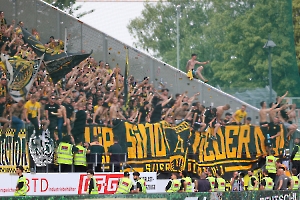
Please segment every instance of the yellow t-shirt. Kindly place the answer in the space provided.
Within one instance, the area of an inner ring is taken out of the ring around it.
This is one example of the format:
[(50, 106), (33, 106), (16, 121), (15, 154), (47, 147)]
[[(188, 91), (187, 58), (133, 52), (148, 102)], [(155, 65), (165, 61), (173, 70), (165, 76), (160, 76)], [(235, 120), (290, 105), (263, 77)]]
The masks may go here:
[(247, 112), (246, 111), (242, 112), (241, 110), (237, 110), (235, 113), (235, 119), (233, 119), (233, 122), (236, 122), (237, 119), (237, 122), (241, 122), (247, 115)]
[(37, 117), (38, 113), (38, 109), (42, 108), (41, 107), (40, 103), (39, 102), (35, 102), (34, 104), (30, 101), (32, 100), (30, 100), (26, 102), (24, 106), (25, 109), (27, 109), (27, 115), (29, 114), (33, 115), (30, 117), (34, 118)]
[(94, 114), (96, 112), (99, 106), (97, 105), (95, 106), (94, 107)]

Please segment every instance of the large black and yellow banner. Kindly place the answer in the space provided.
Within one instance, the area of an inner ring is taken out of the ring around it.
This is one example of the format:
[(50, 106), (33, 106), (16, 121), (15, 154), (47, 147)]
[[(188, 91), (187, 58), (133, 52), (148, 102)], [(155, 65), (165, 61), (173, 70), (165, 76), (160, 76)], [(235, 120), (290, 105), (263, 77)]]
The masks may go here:
[[(252, 169), (259, 159), (266, 154), (265, 142), (266, 138), (259, 127), (246, 125), (238, 126), (229, 126), (221, 127), (217, 134), (217, 141), (210, 140), (209, 137), (212, 129), (208, 129), (205, 138), (200, 137), (200, 132), (191, 132), (188, 123), (184, 122), (173, 128), (167, 123), (163, 121), (161, 123), (149, 124), (139, 124), (137, 125), (126, 122), (121, 123), (112, 129), (107, 127), (86, 127), (85, 136), (86, 141), (90, 141), (91, 137), (98, 136), (100, 144), (104, 146), (106, 152), (113, 143), (113, 137), (118, 136), (124, 153), (128, 154), (127, 159), (128, 163), (134, 170), (146, 172), (158, 171), (162, 172), (179, 171), (185, 169), (196, 174), (200, 173), (210, 167), (213, 171), (220, 170), (225, 177), (231, 176), (233, 171), (239, 171)], [(282, 128), (280, 136), (276, 138), (273, 149), (276, 155), (281, 154), (285, 147), (284, 139), (285, 137), (285, 132)], [(105, 162), (109, 162), (109, 158), (105, 157)]]
[(0, 146), (0, 172), (12, 173), (16, 172), (15, 171), (16, 166), (23, 166), (25, 171), (29, 171), (29, 154), (28, 147), (26, 139), (26, 131), (27, 130), (23, 129), (19, 132), (18, 137), (15, 137), (14, 130), (12, 129), (7, 129), (5, 137), (1, 137)]

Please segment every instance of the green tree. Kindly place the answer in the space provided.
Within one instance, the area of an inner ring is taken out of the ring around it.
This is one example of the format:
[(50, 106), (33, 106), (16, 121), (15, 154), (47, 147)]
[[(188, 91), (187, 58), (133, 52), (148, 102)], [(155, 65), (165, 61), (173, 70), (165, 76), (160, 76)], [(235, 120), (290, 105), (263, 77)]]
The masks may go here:
[[(190, 53), (194, 52), (199, 55), (199, 60), (212, 60), (211, 64), (206, 67), (204, 73), (209, 78), (211, 85), (219, 85), (223, 88), (244, 88), (265, 87), (268, 83), (268, 50), (262, 48), (267, 40), (270, 33), (272, 40), (278, 45), (272, 51), (273, 87), (276, 92), (280, 94), (288, 90), (294, 95), (298, 95), (299, 78), (297, 77), (293, 41), (292, 19), (290, 14), (291, 8), (291, 0), (284, 1), (278, 0), (271, 1), (265, 0), (256, 1), (252, 0), (237, 1), (235, 0), (213, 0), (191, 1), (180, 1), (181, 8), (180, 29), (180, 44), (181, 69), (184, 70), (186, 61), (190, 58)], [(148, 49), (155, 52), (155, 56), (162, 58), (162, 60), (176, 67), (176, 31), (176, 12), (175, 8), (178, 2), (172, 0), (167, 3), (158, 3), (154, 5), (146, 3), (141, 17), (132, 20), (128, 26), (129, 31), (138, 41), (136, 45), (144, 49)]]
[[(51, 4), (56, 7), (64, 11), (73, 16), (74, 16), (74, 12), (78, 10), (83, 6), (81, 5), (76, 6), (74, 5), (76, 1), (77, 0), (55, 0), (57, 1), (49, 0), (44, 0), (48, 3)], [(94, 12), (94, 9), (93, 9), (89, 11), (85, 11), (76, 15), (75, 17), (78, 18), (84, 17), (83, 16), (88, 14)]]
[(295, 47), (296, 53), (298, 67), (298, 71), (300, 72), (300, 0), (294, 0), (292, 1), (293, 9), (293, 16), (294, 34)]
[(205, 47), (201, 45), (203, 34), (201, 27), (205, 25), (208, 21), (207, 17), (204, 12), (203, 7), (207, 6), (205, 2), (197, 2), (186, 0), (182, 1), (171, 1), (167, 3), (158, 2), (157, 4), (146, 3), (143, 11), (142, 12), (142, 16), (132, 20), (128, 26), (129, 31), (138, 41), (136, 45), (146, 50), (148, 49), (154, 52), (155, 56), (160, 58), (164, 61), (176, 67), (176, 37), (177, 39), (176, 25), (177, 15), (176, 6), (181, 4), (180, 11), (180, 44), (181, 48), (180, 55), (181, 59), (180, 66), (181, 70), (185, 70), (185, 65), (191, 53), (196, 52), (205, 52), (204, 55), (200, 55), (200, 59), (207, 60), (209, 54), (205, 51)]

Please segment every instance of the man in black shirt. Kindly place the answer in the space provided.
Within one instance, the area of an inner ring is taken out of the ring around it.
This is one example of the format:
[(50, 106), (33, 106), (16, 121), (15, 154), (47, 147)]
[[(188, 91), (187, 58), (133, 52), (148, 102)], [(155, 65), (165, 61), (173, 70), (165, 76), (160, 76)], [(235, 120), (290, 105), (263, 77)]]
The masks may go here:
[(198, 192), (210, 192), (211, 190), (211, 186), (210, 182), (206, 179), (206, 173), (204, 172), (202, 172), (200, 176), (200, 179), (197, 181), (198, 185), (198, 189), (197, 187)]
[(220, 125), (216, 120), (216, 115), (217, 109), (215, 108), (210, 108), (212, 109), (207, 109), (204, 114), (203, 116), (204, 118), (204, 123), (208, 126), (212, 128), (214, 128), (214, 132), (213, 132), (211, 137), (210, 138), (210, 139), (215, 140), (217, 140), (216, 135), (217, 132), (220, 126)]
[(74, 108), (71, 104), (71, 99), (70, 97), (66, 97), (65, 101), (62, 105), (65, 107), (66, 111), (66, 119), (67, 117), (66, 123), (68, 134), (71, 134), (71, 118), (74, 118)]
[(108, 152), (110, 157), (111, 167), (111, 171), (114, 172), (120, 172), (120, 165), (121, 159), (124, 160), (120, 157), (124, 157), (124, 153), (122, 156), (123, 150), (122, 152), (122, 147), (120, 146), (118, 142), (119, 140), (117, 136), (115, 136), (114, 139), (114, 144), (108, 148)]
[(276, 143), (276, 137), (280, 136), (281, 128), (279, 124), (279, 119), (278, 117), (274, 117), (272, 122), (269, 123), (269, 128), (268, 133), (270, 137), (270, 142), (269, 146), (271, 146), (271, 148), (275, 147)]
[(52, 94), (48, 104), (46, 104), (45, 109), (45, 116), (47, 121), (48, 119), (50, 123), (48, 128), (49, 128), (50, 136), (53, 140), (54, 138), (54, 131), (57, 126), (57, 115), (53, 114), (54, 113), (58, 113), (59, 105), (55, 103), (56, 97), (53, 95)]
[(84, 142), (84, 133), (85, 129), (86, 121), (87, 116), (85, 111), (83, 109), (83, 105), (82, 103), (78, 103), (78, 111), (76, 113), (74, 124), (74, 126), (72, 130), (72, 133), (76, 143), (80, 142)]

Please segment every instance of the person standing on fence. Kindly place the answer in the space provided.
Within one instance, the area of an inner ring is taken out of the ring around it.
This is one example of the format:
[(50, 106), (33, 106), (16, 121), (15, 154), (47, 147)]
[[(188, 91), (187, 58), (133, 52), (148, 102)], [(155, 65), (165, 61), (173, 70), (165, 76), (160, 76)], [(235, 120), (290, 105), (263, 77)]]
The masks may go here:
[(120, 158), (125, 156), (125, 154), (122, 154), (122, 148), (119, 143), (119, 139), (116, 135), (114, 138), (114, 144), (108, 148), (108, 153), (110, 157), (110, 164), (111, 162), (110, 168), (111, 172), (120, 172), (120, 166), (121, 160), (125, 160), (122, 158)]
[(16, 129), (14, 136), (16, 138), (17, 138), (19, 133), (22, 128), (24, 128), (24, 121), (22, 120), (23, 118), (24, 106), (24, 102), (25, 101), (21, 100), (19, 102), (12, 105), (10, 109), (10, 114), (12, 122), (12, 127)]
[(130, 176), (129, 172), (124, 172), (124, 177), (119, 179), (118, 186), (116, 193), (117, 194), (127, 194), (132, 193), (130, 192), (134, 190), (134, 188), (133, 183), (131, 179), (128, 177)]
[(165, 188), (165, 191), (169, 193), (174, 193), (179, 192), (181, 183), (179, 179), (178, 181), (178, 174), (176, 173), (172, 173), (171, 176), (171, 180), (170, 180)]
[(27, 123), (32, 123), (35, 129), (35, 133), (37, 137), (39, 135), (40, 115), (40, 110), (41, 106), (39, 102), (37, 102), (37, 98), (36, 95), (33, 95), (29, 98), (31, 99), (27, 101), (24, 106), (24, 111), (25, 119)]
[(99, 194), (98, 191), (98, 187), (96, 179), (94, 177), (94, 171), (90, 169), (88, 170), (87, 171), (87, 177), (90, 179), (87, 193), (90, 194)]
[(209, 81), (203, 77), (202, 73), (201, 73), (204, 67), (202, 66), (198, 67), (196, 70), (194, 69), (196, 64), (199, 65), (204, 65), (209, 63), (209, 61), (204, 62), (200, 62), (196, 60), (197, 58), (197, 54), (193, 54), (192, 53), (191, 58), (187, 63), (186, 67), (186, 71), (187, 75), (190, 79), (191, 81), (194, 78), (200, 78), (203, 82), (207, 83)]
[(23, 174), (24, 169), (23, 166), (17, 166), (16, 169), (16, 174), (19, 176), (16, 187), (16, 192), (15, 190), (14, 196), (26, 196), (27, 192), (27, 181), (24, 175)]
[(296, 138), (294, 141), (295, 145), (293, 149), (293, 151), (291, 157), (293, 169), (294, 167), (297, 171), (298, 174), (300, 171), (300, 149), (299, 142), (300, 142), (299, 138)]
[(260, 184), (260, 190), (273, 190), (274, 184), (273, 180), (272, 178), (268, 176), (268, 170), (263, 170), (263, 176), (264, 176), (261, 181)]
[(56, 98), (53, 94), (49, 100), (49, 103), (45, 105), (45, 116), (47, 121), (48, 119), (50, 123), (48, 129), (49, 127), (50, 136), (54, 141), (54, 133), (55, 129), (57, 126), (57, 115), (51, 113), (58, 113), (59, 105), (55, 103)]
[(74, 124), (74, 126), (72, 130), (72, 133), (76, 143), (85, 141), (84, 140), (84, 134), (86, 123), (87, 114), (86, 113), (83, 109), (83, 104), (79, 102), (77, 106), (78, 110), (76, 113)]

